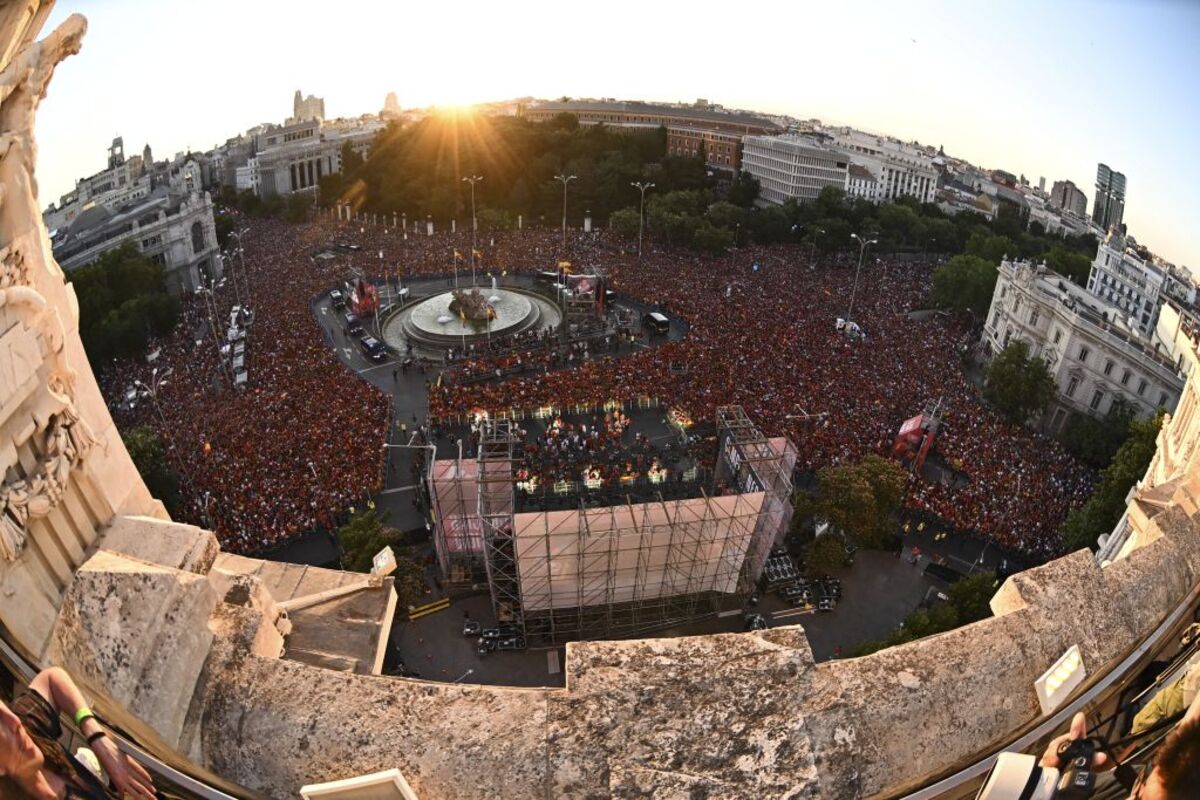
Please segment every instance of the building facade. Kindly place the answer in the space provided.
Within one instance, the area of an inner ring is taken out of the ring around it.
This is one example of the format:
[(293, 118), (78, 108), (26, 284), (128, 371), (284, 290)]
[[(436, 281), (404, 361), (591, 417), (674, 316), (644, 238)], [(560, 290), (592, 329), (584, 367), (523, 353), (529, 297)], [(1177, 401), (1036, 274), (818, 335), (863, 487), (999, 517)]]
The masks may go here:
[(223, 275), (223, 264), (217, 241), (212, 200), (206, 191), (181, 195), (164, 186), (156, 188), (150, 195), (112, 211), (101, 204), (90, 208), (54, 237), (52, 244), (56, 260), (67, 271), (92, 263), (105, 253), (132, 241), (141, 253), (164, 267), (168, 289), (173, 292), (190, 292), (201, 286), (204, 278), (215, 279)]
[(1087, 199), (1085, 194), (1070, 180), (1063, 180), (1054, 182), (1051, 190), (1049, 204), (1054, 207), (1063, 211), (1068, 211), (1081, 218), (1086, 215)]
[(831, 133), (831, 143), (837, 148), (847, 153), (851, 162), (869, 171), (875, 178), (874, 196), (869, 198), (875, 203), (891, 202), (902, 196), (915, 197), (921, 204), (934, 202), (938, 184), (938, 172), (931, 157), (917, 146), (851, 129), (840, 129)]
[(1119, 309), (1127, 318), (1128, 325), (1143, 336), (1150, 336), (1157, 323), (1162, 294), (1168, 279), (1166, 271), (1160, 268), (1151, 260), (1141, 258), (1127, 248), (1125, 237), (1111, 231), (1100, 244), (1089, 275), (1087, 288), (1090, 293)]
[(815, 200), (823, 189), (830, 186), (845, 190), (847, 186), (849, 162), (848, 155), (810, 139), (789, 135), (785, 136), (748, 136), (743, 139), (743, 169), (758, 180), (760, 185), (760, 199), (768, 203), (781, 204), (793, 198), (806, 202)]
[(596, 100), (592, 101), (544, 102), (524, 108), (521, 115), (533, 122), (546, 122), (563, 113), (575, 115), (581, 125), (601, 124), (624, 127), (665, 127), (678, 126), (693, 127), (742, 135), (784, 133), (784, 128), (769, 120), (752, 115), (715, 110), (708, 106), (671, 106), (647, 103)]
[(325, 119), (325, 110), (323, 98), (319, 98), (312, 95), (304, 97), (299, 89), (295, 91), (293, 103), (293, 114), (289, 122), (321, 121)]
[(1101, 229), (1106, 231), (1113, 227), (1118, 227), (1122, 225), (1125, 200), (1126, 179), (1123, 173), (1114, 171), (1103, 162), (1097, 166), (1096, 191), (1092, 219)]
[(706, 166), (712, 169), (736, 172), (741, 169), (742, 151), (742, 138), (740, 134), (727, 132), (699, 126), (682, 126), (674, 125), (667, 128), (667, 156), (698, 157), (703, 150)]
[(365, 158), (377, 132), (385, 127), (385, 123), (375, 118), (369, 120), (359, 120), (322, 122), (313, 120), (273, 128), (259, 135), (257, 152), (258, 192), (261, 197), (298, 192), (315, 192), (322, 176), (341, 172), (343, 146), (348, 143), (358, 153)]
[(1043, 358), (1055, 381), (1059, 393), (1041, 421), (1051, 432), (1060, 433), (1072, 413), (1103, 417), (1119, 402), (1127, 403), (1140, 418), (1150, 417), (1161, 408), (1172, 410), (1180, 395), (1185, 381), (1176, 365), (1144, 338), (1122, 325), (1121, 314), (1049, 269), (1026, 262), (1002, 261), (981, 344), (990, 358), (1018, 339), (1028, 344), (1031, 356)]

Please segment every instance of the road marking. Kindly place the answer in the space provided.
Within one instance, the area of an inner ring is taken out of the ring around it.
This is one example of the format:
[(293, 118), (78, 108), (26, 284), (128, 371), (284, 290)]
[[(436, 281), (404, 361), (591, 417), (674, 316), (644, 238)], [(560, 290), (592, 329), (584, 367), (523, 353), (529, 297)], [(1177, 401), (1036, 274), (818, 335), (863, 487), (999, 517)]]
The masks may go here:
[(328, 309), (325, 307), (321, 307), (319, 312), (323, 315), (325, 315), (328, 313)]
[(348, 360), (352, 359), (352, 352), (349, 348), (343, 347), (342, 350)]
[(396, 360), (389, 360), (382, 363), (355, 371), (359, 376), (377, 369), (388, 367), (398, 363)]

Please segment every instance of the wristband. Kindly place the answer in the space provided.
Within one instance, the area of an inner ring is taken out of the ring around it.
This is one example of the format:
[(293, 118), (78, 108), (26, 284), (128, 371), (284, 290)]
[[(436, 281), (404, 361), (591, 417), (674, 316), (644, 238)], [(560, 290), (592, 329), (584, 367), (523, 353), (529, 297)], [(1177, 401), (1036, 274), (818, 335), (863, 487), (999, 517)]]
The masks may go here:
[(106, 732), (102, 730), (95, 732), (90, 736), (86, 740), (89, 747), (93, 745), (96, 740), (103, 738), (107, 736)]
[(86, 720), (90, 718), (94, 719), (96, 715), (86, 706), (82, 706), (76, 713), (75, 711), (74, 719), (76, 727), (81, 727)]

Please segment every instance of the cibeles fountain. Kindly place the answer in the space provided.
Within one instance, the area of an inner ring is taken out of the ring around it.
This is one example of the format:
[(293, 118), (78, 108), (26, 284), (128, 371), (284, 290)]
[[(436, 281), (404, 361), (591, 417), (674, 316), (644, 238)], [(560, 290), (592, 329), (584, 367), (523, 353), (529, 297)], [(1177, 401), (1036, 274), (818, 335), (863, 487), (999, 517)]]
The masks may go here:
[(452, 289), (409, 303), (387, 317), (383, 325), (383, 339), (391, 348), (404, 353), (408, 346), (439, 356), (448, 348), (460, 348), (492, 338), (548, 329), (557, 330), (562, 321), (562, 310), (552, 299), (522, 287), (504, 287), (494, 277), (489, 285), (469, 286)]
[[(684, 638), (571, 643), (566, 647), (566, 688), (514, 688), (387, 678), (374, 674), (369, 653), (350, 658), (327, 618), (309, 623), (318, 597), (392, 594), (388, 579), (296, 568), (322, 580), (311, 595), (284, 589), (287, 565), (225, 555), (209, 531), (171, 521), (137, 475), (104, 403), (79, 340), (77, 299), (51, 255), (34, 182), (33, 116), (57, 63), (78, 50), (86, 25), (74, 15), (42, 42), (34, 41), (51, 3), (29, 0), (0, 5), (0, 518), (0, 662), (18, 677), (50, 664), (66, 668), (84, 688), (94, 708), (143, 753), (231, 796), (294, 798), (301, 786), (398, 769), (420, 798), (606, 798), (610, 797), (839, 798), (895, 796), (980, 762), (1044, 719), (1034, 682), (1074, 646), (1090, 682), (1121, 678), (1125, 658), (1186, 606), (1200, 580), (1200, 484), (1196, 372), (1187, 384), (1177, 412), (1160, 433), (1157, 452), (1102, 563), (1083, 550), (1007, 579), (991, 601), (994, 616), (964, 628), (859, 658), (815, 664), (802, 627)], [(1049, 714), (1070, 714), (1071, 697)]]

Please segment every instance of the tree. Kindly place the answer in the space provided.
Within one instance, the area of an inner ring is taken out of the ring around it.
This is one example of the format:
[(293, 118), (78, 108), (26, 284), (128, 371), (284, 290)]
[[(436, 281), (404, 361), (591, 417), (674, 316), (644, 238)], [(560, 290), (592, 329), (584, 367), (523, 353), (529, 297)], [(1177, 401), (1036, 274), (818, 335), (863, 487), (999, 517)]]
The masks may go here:
[(827, 573), (834, 569), (845, 566), (846, 562), (846, 552), (845, 543), (841, 535), (835, 532), (828, 532), (820, 536), (815, 537), (805, 548), (805, 562), (807, 570), (813, 574)]
[(962, 578), (948, 589), (946, 602), (937, 602), (927, 608), (918, 608), (908, 615), (900, 627), (886, 638), (862, 643), (851, 654), (857, 658), (883, 649), (944, 632), (987, 618), (991, 615), (990, 600), (997, 588), (997, 581), (992, 574), (981, 573)]
[(1108, 466), (1121, 446), (1129, 436), (1134, 415), (1134, 406), (1117, 398), (1103, 420), (1085, 414), (1073, 413), (1068, 420), (1062, 435), (1062, 442), (1072, 454), (1098, 468), (1102, 469)]
[(1128, 437), (1101, 475), (1101, 479), (1092, 496), (1083, 506), (1070, 512), (1060, 532), (1067, 550), (1075, 550), (1085, 547), (1093, 547), (1101, 534), (1111, 532), (1125, 510), (1125, 499), (1133, 485), (1143, 477), (1157, 448), (1157, 437), (1164, 415), (1160, 413), (1150, 420), (1135, 420), (1130, 423)]
[(637, 236), (639, 229), (639, 209), (632, 206), (614, 211), (609, 218), (610, 226), (620, 235), (626, 238), (631, 239)]
[(692, 245), (698, 249), (717, 254), (725, 252), (733, 246), (734, 240), (733, 231), (727, 228), (719, 228), (706, 221), (702, 221), (694, 230), (692, 238)]
[(744, 170), (738, 173), (730, 187), (727, 198), (729, 202), (735, 205), (747, 208), (752, 207), (759, 196), (760, 190), (760, 181)]
[(348, 570), (362, 572), (370, 571), (374, 556), (386, 546), (398, 546), (402, 540), (400, 532), (394, 529), (386, 527), (374, 508), (355, 511), (348, 522), (338, 529), (337, 538), (343, 552), (343, 563)]
[(1018, 253), (1018, 246), (1013, 240), (1005, 236), (997, 235), (990, 235), (982, 231), (977, 231), (971, 235), (967, 241), (966, 248), (967, 254), (980, 257), (994, 266), (999, 265), (1005, 255), (1013, 259)]
[(1044, 260), (1048, 267), (1079, 285), (1086, 286), (1091, 267), (1091, 259), (1086, 255), (1066, 249), (1065, 247), (1055, 245), (1045, 255)]
[(228, 246), (228, 242), (231, 234), (236, 228), (236, 222), (232, 217), (224, 213), (219, 213), (215, 215), (214, 220), (217, 241), (220, 248), (224, 249)]
[(937, 307), (951, 308), (963, 313), (971, 313), (977, 322), (985, 319), (992, 299), (998, 274), (995, 266), (980, 257), (972, 255), (957, 255), (936, 270), (933, 277), (932, 300)]
[(167, 463), (162, 441), (158, 433), (150, 425), (141, 425), (122, 434), (123, 442), (144, 482), (152, 495), (162, 501), (171, 515), (175, 516), (180, 509), (179, 476)]
[(97, 364), (116, 358), (130, 358), (144, 355), (151, 338), (164, 336), (173, 330), (178, 320), (179, 301), (167, 293), (165, 272), (162, 266), (141, 254), (131, 240), (120, 247), (103, 254), (94, 264), (68, 272), (67, 279), (73, 284), (80, 307), (80, 334), (90, 359)]
[(872, 455), (860, 462), (830, 466), (820, 470), (818, 495), (816, 505), (818, 514), (828, 520), (835, 530), (848, 534), (865, 547), (885, 549), (892, 545), (895, 529), (894, 516), (898, 510), (908, 476), (899, 465), (892, 461)]
[(1003, 416), (1011, 422), (1022, 424), (1034, 415), (1043, 411), (1056, 392), (1055, 382), (1043, 360), (1030, 355), (1028, 346), (1023, 340), (1015, 340), (988, 364), (983, 396)]

